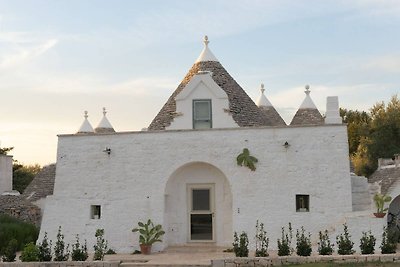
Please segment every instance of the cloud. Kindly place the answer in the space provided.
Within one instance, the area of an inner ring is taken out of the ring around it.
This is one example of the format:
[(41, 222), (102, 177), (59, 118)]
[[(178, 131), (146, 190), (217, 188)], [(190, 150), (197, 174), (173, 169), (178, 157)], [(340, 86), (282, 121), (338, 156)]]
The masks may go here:
[(400, 55), (384, 55), (386, 56), (377, 57), (366, 61), (364, 68), (368, 70), (370, 69), (373, 70), (377, 70), (387, 72), (396, 73), (400, 73)]

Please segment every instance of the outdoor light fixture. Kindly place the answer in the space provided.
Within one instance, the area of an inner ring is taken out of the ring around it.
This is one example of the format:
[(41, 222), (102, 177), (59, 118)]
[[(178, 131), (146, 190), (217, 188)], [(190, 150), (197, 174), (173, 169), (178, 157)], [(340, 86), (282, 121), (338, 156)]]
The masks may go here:
[(286, 141), (283, 145), (286, 149), (291, 145)]
[(108, 154), (109, 156), (111, 153), (111, 148), (107, 147), (102, 151)]

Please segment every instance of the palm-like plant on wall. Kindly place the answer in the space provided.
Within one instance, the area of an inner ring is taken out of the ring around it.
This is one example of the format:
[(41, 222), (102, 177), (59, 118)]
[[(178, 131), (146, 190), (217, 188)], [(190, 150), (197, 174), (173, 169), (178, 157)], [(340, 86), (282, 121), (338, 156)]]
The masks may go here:
[(255, 171), (256, 170), (255, 163), (259, 162), (257, 161), (259, 160), (255, 157), (250, 155), (249, 149), (248, 148), (244, 148), (242, 152), (237, 157), (237, 165), (241, 166), (245, 166), (249, 168), (251, 171)]
[(384, 208), (384, 206), (386, 202), (390, 202), (392, 199), (390, 196), (378, 193), (374, 195), (374, 200), (377, 210), (377, 212), (373, 214), (377, 217), (380, 218), (384, 217), (388, 208)]

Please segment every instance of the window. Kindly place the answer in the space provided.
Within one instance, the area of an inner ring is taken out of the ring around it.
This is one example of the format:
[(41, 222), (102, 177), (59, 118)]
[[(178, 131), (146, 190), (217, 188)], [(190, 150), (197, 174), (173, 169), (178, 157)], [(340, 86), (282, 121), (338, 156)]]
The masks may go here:
[(296, 195), (296, 211), (299, 212), (309, 212), (309, 195)]
[(211, 101), (212, 100), (209, 99), (205, 100), (193, 100), (193, 129), (203, 129), (212, 128), (212, 122), (211, 113), (212, 115), (211, 108)]
[(91, 219), (100, 219), (101, 217), (101, 206), (99, 205), (92, 205), (91, 208)]

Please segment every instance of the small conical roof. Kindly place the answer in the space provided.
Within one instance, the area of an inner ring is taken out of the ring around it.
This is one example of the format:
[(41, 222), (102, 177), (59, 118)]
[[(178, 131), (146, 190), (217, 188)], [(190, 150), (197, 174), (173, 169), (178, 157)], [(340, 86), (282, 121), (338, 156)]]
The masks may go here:
[(305, 91), (306, 96), (295, 115), (292, 120), (293, 121), (289, 124), (292, 125), (309, 125), (324, 124), (324, 120), (311, 98), (310, 95), (309, 85), (305, 85)]
[(88, 120), (88, 111), (84, 111), (84, 120), (77, 133), (79, 134), (86, 133), (92, 133), (94, 132), (93, 128)]
[(261, 90), (260, 88), (261, 93), (256, 103), (259, 108), (263, 113), (270, 121), (271, 122), (271, 126), (286, 126), (286, 124), (282, 118), (267, 98), (264, 93), (265, 91), (264, 84), (261, 84)]
[(229, 112), (232, 116), (233, 120), (241, 127), (260, 126), (272, 126), (271, 122), (261, 111), (253, 101), (234, 79), (230, 75), (215, 57), (208, 48), (208, 38), (205, 38), (205, 47), (200, 56), (184, 78), (180, 84), (170, 97), (150, 124), (147, 130), (165, 130), (171, 123), (177, 115), (176, 110), (176, 102), (175, 97), (183, 90), (193, 77), (200, 72), (209, 72), (212, 78), (219, 87), (224, 90), (228, 97), (229, 103)]
[(112, 126), (108, 119), (107, 120), (106, 114), (107, 112), (105, 107), (103, 107), (103, 117), (99, 124), (98, 125), (95, 129), (95, 133), (111, 133), (115, 132), (115, 131)]
[(204, 44), (204, 47), (201, 53), (195, 62), (198, 63), (196, 62), (214, 61), (218, 62), (218, 60), (211, 51), (208, 46), (209, 43), (208, 36), (205, 36), (203, 40)]

